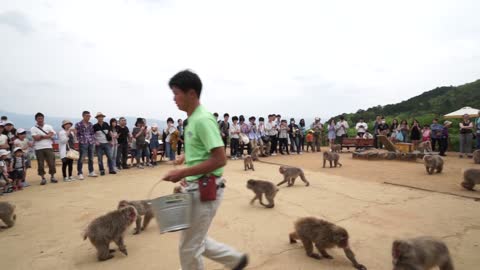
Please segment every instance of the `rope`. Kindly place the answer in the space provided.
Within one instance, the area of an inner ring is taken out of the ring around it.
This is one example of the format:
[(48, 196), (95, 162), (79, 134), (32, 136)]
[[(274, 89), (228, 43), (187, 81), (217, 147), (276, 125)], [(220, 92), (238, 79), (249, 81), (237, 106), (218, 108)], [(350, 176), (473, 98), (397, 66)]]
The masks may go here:
[(473, 199), (475, 201), (480, 201), (480, 198), (471, 196), (462, 195), (449, 192), (438, 191), (422, 188), (407, 185), (392, 183), (388, 182), (384, 182), (384, 184), (396, 186), (409, 188), (418, 190), (436, 193), (448, 195), (465, 198), (469, 199)]

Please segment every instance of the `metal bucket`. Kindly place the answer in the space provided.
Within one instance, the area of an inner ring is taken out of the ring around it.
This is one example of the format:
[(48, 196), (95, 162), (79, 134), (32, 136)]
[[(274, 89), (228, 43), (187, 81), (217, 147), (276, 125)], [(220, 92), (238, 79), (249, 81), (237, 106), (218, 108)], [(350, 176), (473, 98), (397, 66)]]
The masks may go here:
[(172, 232), (187, 229), (190, 227), (191, 221), (191, 214), (193, 194), (191, 193), (176, 193), (178, 194), (173, 194), (156, 198), (156, 199), (151, 200), (151, 205), (153, 210), (161, 233)]

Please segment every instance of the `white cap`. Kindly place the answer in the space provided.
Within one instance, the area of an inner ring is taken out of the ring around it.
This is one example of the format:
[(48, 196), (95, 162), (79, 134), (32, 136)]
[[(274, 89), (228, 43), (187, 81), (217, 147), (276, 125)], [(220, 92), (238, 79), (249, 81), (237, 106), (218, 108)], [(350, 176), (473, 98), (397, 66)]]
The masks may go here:
[(315, 121), (320, 121), (320, 119), (321, 118), (317, 117), (316, 116)]
[(9, 153), (11, 152), (4, 149), (0, 149), (0, 157), (3, 156), (11, 154)]
[(13, 154), (14, 153), (15, 153), (20, 150), (20, 151), (24, 152), (23, 151), (21, 147), (18, 147), (14, 148)]
[(8, 121), (4, 122), (5, 127), (7, 125), (14, 125), (13, 122), (9, 121)]
[(27, 132), (26, 131), (26, 130), (22, 128), (18, 128), (20, 129), (17, 129), (17, 135), (23, 133)]

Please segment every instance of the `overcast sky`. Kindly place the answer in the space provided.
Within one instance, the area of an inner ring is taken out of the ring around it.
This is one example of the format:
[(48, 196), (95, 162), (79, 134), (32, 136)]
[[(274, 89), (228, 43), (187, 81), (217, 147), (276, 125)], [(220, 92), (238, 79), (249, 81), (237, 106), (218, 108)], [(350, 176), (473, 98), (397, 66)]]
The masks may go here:
[(203, 103), (213, 112), (252, 115), (263, 115), (278, 112), (285, 116), (326, 118), (344, 112), (350, 112), (381, 104), (396, 103), (441, 85), (457, 85), (480, 79), (480, 2), (475, 0), (429, 1), (313, 1), (245, 0), (239, 1), (99, 0), (59, 1), (25, 0), (0, 0), (0, 68), (1, 110), (33, 114), (37, 111), (56, 116), (78, 117), (82, 110), (101, 111), (108, 115), (124, 115), (163, 119), (169, 116), (183, 117), (174, 104), (167, 82), (178, 70), (190, 68), (199, 74), (204, 84)]

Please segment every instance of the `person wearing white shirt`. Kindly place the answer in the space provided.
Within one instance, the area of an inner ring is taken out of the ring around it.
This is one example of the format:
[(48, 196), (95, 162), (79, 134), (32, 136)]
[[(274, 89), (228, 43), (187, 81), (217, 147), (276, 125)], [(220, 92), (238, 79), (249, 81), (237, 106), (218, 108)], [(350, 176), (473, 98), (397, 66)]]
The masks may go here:
[(342, 141), (344, 137), (347, 137), (347, 133), (349, 126), (347, 120), (346, 122), (343, 116), (340, 116), (340, 120), (336, 125), (336, 131), (337, 143), (341, 144)]
[(357, 123), (355, 128), (357, 132), (357, 136), (362, 137), (368, 129), (368, 124), (364, 122), (364, 119), (362, 118), (360, 118), (358, 123)]
[[(74, 148), (74, 132), (72, 129), (73, 123), (67, 119), (62, 122), (62, 129), (59, 133), (59, 146), (60, 158), (62, 161), (62, 169), (63, 179), (65, 182), (69, 182), (73, 180), (72, 174), (73, 170), (73, 159), (67, 158), (67, 154), (68, 150)], [(68, 175), (67, 172), (67, 167), (68, 169)]]
[(232, 160), (236, 160), (236, 159), (240, 158), (239, 149), (239, 141), (240, 127), (238, 124), (238, 117), (233, 115), (232, 120), (232, 126), (231, 124), (229, 129), (230, 141), (230, 149), (231, 155), (230, 155)]
[(38, 166), (38, 175), (41, 176), (41, 185), (45, 185), (47, 182), (45, 176), (44, 163), (46, 162), (49, 168), (50, 179), (51, 183), (56, 183), (58, 182), (55, 178), (56, 169), (55, 164), (55, 157), (52, 145), (52, 140), (55, 134), (56, 134), (54, 130), (51, 126), (44, 123), (44, 115), (41, 113), (36, 113), (35, 118), (37, 124), (31, 128), (31, 135), (35, 142), (34, 145), (35, 153), (37, 158)]

